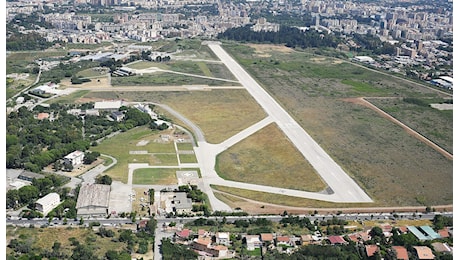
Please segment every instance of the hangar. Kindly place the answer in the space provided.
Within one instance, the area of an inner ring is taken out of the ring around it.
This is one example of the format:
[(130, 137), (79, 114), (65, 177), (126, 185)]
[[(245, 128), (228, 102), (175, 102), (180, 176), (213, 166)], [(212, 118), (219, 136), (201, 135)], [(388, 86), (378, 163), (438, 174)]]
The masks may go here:
[(80, 189), (78, 197), (76, 206), (77, 212), (77, 217), (90, 216), (106, 216), (108, 213), (111, 185), (95, 184), (84, 184)]

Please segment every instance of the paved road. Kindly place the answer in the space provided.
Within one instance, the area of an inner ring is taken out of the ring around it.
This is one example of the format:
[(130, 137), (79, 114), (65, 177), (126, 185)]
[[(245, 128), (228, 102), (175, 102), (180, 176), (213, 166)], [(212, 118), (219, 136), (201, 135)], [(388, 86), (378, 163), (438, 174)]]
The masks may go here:
[(299, 191), (281, 190), (282, 194), (291, 194), (295, 196), (299, 196), (303, 194), (312, 198), (337, 202), (372, 202), (372, 200), (341, 168), (310, 136), (266, 91), (231, 57), (225, 51), (219, 44), (210, 43), (209, 47), (221, 60), (262, 107), (266, 112), (272, 118), (291, 141), (316, 170), (318, 173), (334, 192), (332, 195), (318, 194), (306, 194)]
[(83, 182), (88, 183), (94, 183), (97, 176), (102, 173), (106, 170), (110, 168), (117, 163), (117, 162), (116, 158), (113, 157), (108, 155), (102, 154), (100, 155), (108, 157), (112, 159), (112, 163), (110, 165), (106, 166), (105, 166), (102, 164), (99, 165), (91, 169), (85, 173), (80, 176), (83, 180)]

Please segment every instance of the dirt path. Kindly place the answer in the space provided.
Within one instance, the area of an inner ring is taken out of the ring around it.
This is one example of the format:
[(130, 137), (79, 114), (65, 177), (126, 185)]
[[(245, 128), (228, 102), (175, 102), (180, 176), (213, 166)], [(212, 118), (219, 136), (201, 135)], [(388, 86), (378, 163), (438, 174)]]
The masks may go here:
[(365, 106), (375, 111), (385, 118), (398, 125), (402, 127), (407, 133), (411, 135), (430, 146), (431, 147), (447, 158), (451, 160), (453, 160), (453, 155), (448, 152), (422, 135), (407, 126), (395, 118), (390, 115), (369, 102), (362, 97), (360, 98), (349, 98), (344, 100), (346, 101)]

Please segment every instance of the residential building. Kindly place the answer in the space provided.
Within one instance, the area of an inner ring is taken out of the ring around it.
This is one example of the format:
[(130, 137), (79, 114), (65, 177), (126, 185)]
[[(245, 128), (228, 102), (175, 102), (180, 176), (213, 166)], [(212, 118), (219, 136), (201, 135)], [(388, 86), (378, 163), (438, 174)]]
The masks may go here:
[(367, 257), (372, 257), (373, 255), (377, 253), (378, 255), (379, 247), (376, 245), (367, 245), (365, 246), (366, 252)]
[(228, 246), (230, 243), (230, 233), (228, 232), (217, 232), (215, 236), (216, 240), (216, 244), (219, 244)]
[(78, 150), (69, 154), (64, 157), (64, 164), (69, 164), (73, 166), (74, 167), (79, 165), (83, 163), (84, 158), (84, 154), (82, 151), (78, 151)]
[(252, 251), (256, 249), (257, 248), (261, 248), (262, 246), (262, 242), (259, 235), (246, 235), (242, 237), (246, 242), (246, 244), (247, 250)]
[(432, 252), (430, 248), (426, 246), (414, 246), (412, 247), (416, 250), (417, 254), (419, 260), (428, 260), (435, 259), (435, 257)]
[(396, 260), (409, 260), (409, 258), (408, 253), (406, 248), (402, 246), (392, 246), (392, 250), (395, 252), (396, 256)]

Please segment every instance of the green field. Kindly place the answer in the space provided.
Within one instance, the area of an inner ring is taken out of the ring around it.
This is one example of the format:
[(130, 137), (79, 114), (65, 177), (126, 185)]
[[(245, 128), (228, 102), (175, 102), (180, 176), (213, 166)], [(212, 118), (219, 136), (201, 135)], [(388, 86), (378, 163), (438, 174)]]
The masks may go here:
[(172, 185), (177, 183), (176, 173), (177, 169), (171, 169), (149, 168), (145, 168), (143, 169), (136, 169), (133, 173), (133, 184), (152, 185)]
[(195, 155), (193, 154), (179, 154), (179, 159), (181, 163), (196, 163), (198, 162)]
[[(148, 163), (151, 165), (177, 165), (177, 159), (176, 155), (162, 154), (130, 154), (130, 151), (135, 151), (146, 150), (138, 145), (141, 141), (153, 141), (160, 138), (160, 133), (153, 131), (147, 127), (138, 127), (123, 133), (121, 133), (103, 141), (97, 146), (91, 148), (92, 151), (97, 151), (103, 154), (111, 155), (117, 159), (117, 164), (104, 173), (112, 177), (112, 179), (121, 181), (127, 184), (128, 176), (128, 163)], [(164, 144), (154, 144), (157, 149), (164, 151), (171, 149), (172, 143), (166, 143)], [(123, 149), (120, 149), (120, 144), (123, 144)], [(165, 134), (170, 134), (169, 132), (165, 132)]]

